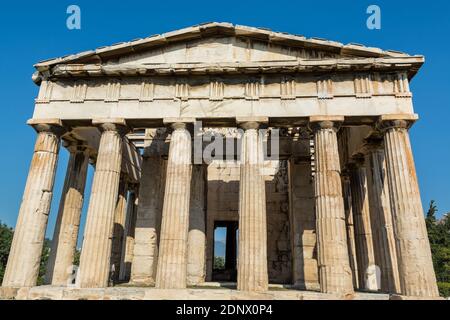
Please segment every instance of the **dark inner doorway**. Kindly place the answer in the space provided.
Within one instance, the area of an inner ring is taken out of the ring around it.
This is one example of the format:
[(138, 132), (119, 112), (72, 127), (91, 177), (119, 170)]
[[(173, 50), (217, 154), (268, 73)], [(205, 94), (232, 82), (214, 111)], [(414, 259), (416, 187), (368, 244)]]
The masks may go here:
[(214, 225), (214, 235), (213, 272), (212, 277), (213, 281), (223, 281), (236, 282), (237, 278), (237, 249), (238, 240), (237, 242), (238, 232), (238, 221), (216, 221)]

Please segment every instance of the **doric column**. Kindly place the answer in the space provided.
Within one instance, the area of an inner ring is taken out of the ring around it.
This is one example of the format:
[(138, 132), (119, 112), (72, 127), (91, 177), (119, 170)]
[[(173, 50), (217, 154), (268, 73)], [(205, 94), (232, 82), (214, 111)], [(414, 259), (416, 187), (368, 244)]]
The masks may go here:
[(255, 121), (244, 122), (240, 124), (244, 131), (242, 138), (240, 166), (239, 220), (237, 289), (243, 291), (248, 291), (263, 292), (268, 290), (267, 244), (266, 200), (265, 195), (265, 183), (263, 173), (264, 160), (263, 155), (263, 137), (258, 131), (259, 123)]
[(375, 263), (370, 216), (369, 198), (367, 180), (366, 170), (363, 159), (354, 159), (355, 162), (350, 165), (350, 180), (352, 196), (352, 206), (354, 226), (355, 235), (356, 253), (358, 268), (358, 281), (360, 289), (378, 290), (377, 284), (368, 280), (374, 280), (372, 273), (376, 272)]
[(125, 227), (125, 238), (122, 243), (120, 272), (119, 277), (119, 281), (129, 281), (131, 272), (131, 266), (133, 259), (134, 243), (137, 209), (137, 205), (138, 199), (136, 195), (137, 193), (135, 189), (137, 187), (132, 187), (134, 188), (130, 188), (129, 195), (127, 202), (127, 209)]
[(194, 165), (192, 169), (191, 192), (189, 222), (188, 245), (187, 280), (188, 285), (196, 285), (205, 282), (205, 278), (206, 270), (205, 266), (206, 258), (206, 232), (205, 191), (205, 183), (206, 179), (205, 174), (206, 169), (204, 165)]
[(110, 262), (113, 231), (115, 211), (118, 197), (121, 169), (123, 136), (127, 131), (124, 120), (117, 119), (117, 120), (92, 121), (98, 125), (102, 131), (93, 181), (85, 228), (81, 255), (80, 260), (80, 266), (77, 278), (77, 284), (81, 287), (88, 288), (107, 287), (110, 273)]
[(63, 190), (61, 196), (60, 204), (54, 232), (52, 240), (52, 244), (46, 272), (46, 283), (59, 286), (63, 286), (68, 285), (72, 275), (73, 261), (77, 244), (80, 221), (83, 204), (89, 157), (88, 149), (81, 145), (71, 144), (66, 147), (70, 153)]
[(294, 136), (292, 143), (292, 155), (289, 161), (289, 193), (290, 229), (293, 285), (297, 288), (309, 290), (316, 289), (319, 287), (317, 260), (315, 256), (317, 242), (316, 237), (315, 226), (316, 222), (314, 208), (314, 186), (312, 174), (312, 166), (310, 138), (311, 133), (305, 128), (299, 129), (299, 136)]
[(318, 259), (320, 287), (322, 292), (331, 293), (349, 294), (353, 293), (352, 271), (350, 267), (347, 243), (345, 217), (340, 172), (340, 164), (336, 132), (337, 132), (339, 123), (344, 119), (340, 117), (319, 118), (311, 117), (310, 124), (314, 134), (315, 158), (316, 171), (315, 176), (316, 222), (316, 228), (318, 247)]
[(412, 121), (398, 120), (390, 116), (382, 116), (378, 127), (384, 131), (384, 145), (391, 206), (398, 259), (401, 294), (409, 296), (434, 297), (438, 296), (438, 292), (429, 243), (424, 217), (411, 146), (408, 132), (408, 128)]
[(192, 168), (191, 149), (192, 143), (190, 134), (187, 128), (188, 124), (184, 122), (172, 122), (171, 126), (173, 130), (170, 142), (169, 156), (167, 165), (166, 182), (162, 217), (160, 246), (156, 282), (156, 287), (166, 289), (185, 288), (187, 283), (187, 245), (189, 225), (189, 215), (190, 189)]
[(395, 245), (394, 231), (392, 225), (392, 216), (389, 197), (388, 180), (386, 176), (386, 168), (384, 151), (380, 139), (369, 139), (365, 146), (366, 151), (365, 153), (370, 209), (371, 222), (373, 239), (375, 260), (381, 271), (381, 291), (389, 293), (400, 293), (397, 256)]
[(113, 271), (112, 278), (113, 282), (117, 282), (119, 278), (121, 262), (122, 250), (124, 240), (125, 228), (127, 210), (128, 204), (127, 206), (128, 185), (125, 174), (121, 174), (121, 175), (117, 200), (114, 217), (113, 232), (111, 254), (111, 271)]
[(347, 233), (347, 243), (349, 254), (350, 268), (351, 266), (352, 272), (353, 284), (354, 288), (359, 288), (358, 275), (358, 267), (356, 253), (355, 233), (354, 228), (353, 214), (350, 175), (347, 170), (342, 173), (342, 182), (344, 202), (345, 216), (346, 225)]
[(165, 183), (164, 175), (165, 162), (159, 155), (149, 156), (144, 154), (142, 164), (141, 175), (141, 179), (139, 191), (139, 202), (137, 212), (135, 234), (135, 240), (133, 254), (133, 262), (131, 268), (131, 282), (135, 284), (150, 286), (155, 284), (158, 255), (158, 249), (163, 199), (163, 191)]
[(54, 181), (58, 157), (60, 141), (60, 137), (64, 131), (59, 120), (48, 121), (48, 123), (39, 123), (34, 120), (30, 120), (28, 124), (32, 125), (38, 133), (33, 156), (24, 192), (8, 260), (2, 284), (5, 287), (28, 287), (36, 285), (39, 272), (42, 251), (53, 192)]

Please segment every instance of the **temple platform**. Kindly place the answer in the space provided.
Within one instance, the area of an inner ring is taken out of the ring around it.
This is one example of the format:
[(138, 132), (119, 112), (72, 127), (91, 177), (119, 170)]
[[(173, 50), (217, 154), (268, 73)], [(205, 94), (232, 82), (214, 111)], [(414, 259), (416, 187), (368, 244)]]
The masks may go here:
[(86, 288), (48, 286), (39, 286), (28, 288), (0, 288), (0, 299), (31, 300), (389, 300), (392, 296), (385, 294), (375, 293), (357, 292), (353, 295), (345, 296), (341, 296), (334, 294), (329, 294), (313, 291), (303, 291), (287, 288), (280, 285), (270, 285), (269, 291), (262, 293), (254, 293), (238, 291), (230, 288), (232, 284), (207, 283), (199, 287), (183, 289), (158, 289), (151, 287), (118, 286), (105, 288), (96, 288), (94, 289)]

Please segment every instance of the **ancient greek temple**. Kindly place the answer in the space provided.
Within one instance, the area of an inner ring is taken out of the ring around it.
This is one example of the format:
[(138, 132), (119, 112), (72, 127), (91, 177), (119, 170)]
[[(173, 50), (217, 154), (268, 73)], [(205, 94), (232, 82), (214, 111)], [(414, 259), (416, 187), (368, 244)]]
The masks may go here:
[[(45, 279), (48, 287), (88, 289), (109, 287), (114, 285), (167, 289), (203, 288), (212, 283), (232, 283), (236, 292), (265, 293), (274, 285), (299, 290), (346, 296), (361, 292), (378, 292), (413, 297), (437, 297), (438, 293), (408, 130), (418, 118), (414, 111), (409, 84), (424, 62), (424, 57), (354, 44), (347, 44), (225, 23), (209, 23), (37, 63), (33, 80), (40, 88), (29, 124), (38, 132), (2, 288), (31, 288), (36, 286), (61, 145), (70, 153)], [(226, 233), (224, 264), (216, 265), (216, 235), (219, 228)], [(74, 258), (79, 232), (82, 242), (79, 267), (74, 278)], [(84, 193), (89, 164), (94, 168), (90, 195)], [(84, 232), (79, 231), (84, 199), (88, 202)]]

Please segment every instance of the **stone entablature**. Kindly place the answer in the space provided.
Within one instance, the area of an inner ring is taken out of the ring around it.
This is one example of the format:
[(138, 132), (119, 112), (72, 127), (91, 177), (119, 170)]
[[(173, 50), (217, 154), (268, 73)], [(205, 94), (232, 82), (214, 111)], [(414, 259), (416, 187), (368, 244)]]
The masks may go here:
[(353, 97), (393, 96), (403, 93), (410, 93), (407, 79), (404, 72), (395, 73), (355, 73), (324, 75), (305, 74), (283, 75), (276, 74), (250, 75), (208, 76), (188, 76), (132, 77), (125, 80), (121, 78), (81, 80), (58, 79), (54, 81), (48, 80), (42, 82), (40, 92), (36, 102), (43, 103), (66, 101), (73, 103), (81, 103), (87, 101), (117, 102), (121, 100), (137, 100), (141, 102), (151, 102), (155, 100), (208, 100), (219, 101), (229, 99), (244, 99), (255, 100), (269, 98), (277, 99), (314, 98)]
[(57, 82), (43, 81), (35, 109), (34, 119), (57, 118), (64, 120), (79, 120), (109, 117), (117, 117), (132, 120), (146, 119), (147, 120), (178, 116), (208, 119), (248, 116), (267, 116), (271, 118), (300, 117), (323, 114), (335, 114), (347, 116), (378, 116), (384, 114), (413, 114), (413, 108), (407, 79), (404, 72), (384, 74), (375, 73), (351, 74), (333, 74), (328, 76), (309, 74), (288, 76), (272, 75), (246, 75), (224, 76), (219, 79), (212, 76), (170, 76), (145, 78), (141, 77), (120, 79), (61, 80)]

